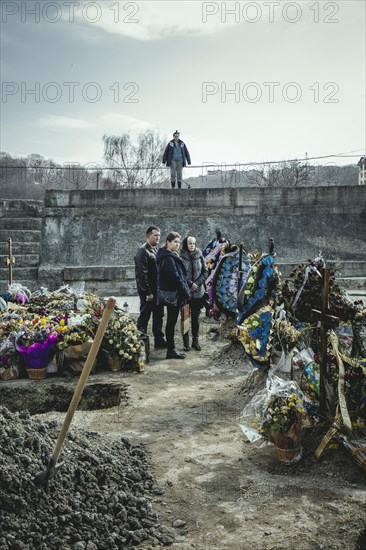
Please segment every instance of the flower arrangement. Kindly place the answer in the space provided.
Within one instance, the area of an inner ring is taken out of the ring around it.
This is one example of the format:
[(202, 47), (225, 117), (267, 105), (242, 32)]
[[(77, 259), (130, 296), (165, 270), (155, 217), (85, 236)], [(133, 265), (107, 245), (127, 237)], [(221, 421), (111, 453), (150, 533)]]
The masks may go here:
[(7, 338), (0, 343), (0, 378), (6, 380), (12, 378), (19, 378), (19, 371), (18, 367), (19, 359), (19, 354), (15, 346), (16, 333), (11, 333), (8, 338)]
[(291, 322), (286, 319), (276, 320), (275, 325), (275, 344), (280, 348), (285, 349), (287, 353), (296, 346), (302, 338), (302, 332), (296, 329)]
[(272, 255), (267, 255), (257, 260), (252, 265), (248, 274), (248, 277), (245, 283), (243, 293), (243, 302), (238, 315), (238, 323), (241, 324), (244, 318), (249, 315), (262, 303), (265, 298), (271, 299), (272, 289), (274, 281), (274, 259)]
[[(282, 289), (282, 298), (285, 303), (286, 310), (290, 311), (299, 321), (312, 322), (312, 309), (321, 310), (322, 302), (322, 281), (320, 270), (324, 263), (322, 259), (313, 260), (309, 259), (307, 264), (302, 263), (295, 267), (287, 279), (285, 279)], [(366, 317), (363, 312), (364, 308), (362, 301), (353, 302), (349, 299), (344, 290), (340, 288), (336, 280), (336, 270), (330, 272), (329, 283), (329, 298), (330, 310), (332, 314), (338, 317), (343, 321), (353, 321), (362, 322)]]
[[(30, 297), (29, 302), (21, 304), (9, 302), (0, 318), (0, 378), (9, 379), (10, 369), (25, 365), (28, 377), (31, 370), (44, 370), (56, 352), (58, 366), (70, 366), (72, 362), (83, 362), (96, 332), (103, 309), (103, 302), (95, 295), (86, 293), (78, 294), (71, 292), (49, 292), (43, 290)], [(129, 363), (134, 366), (140, 366), (139, 358), (142, 354), (142, 345), (139, 332), (134, 322), (120, 310), (115, 310), (105, 335), (102, 346), (108, 352), (108, 356), (116, 358), (123, 364)], [(41, 378), (40, 374), (35, 377)]]
[(94, 328), (94, 319), (88, 314), (81, 316), (74, 314), (67, 315), (67, 314), (60, 317), (56, 317), (54, 320), (57, 325), (55, 329), (58, 335), (57, 349), (61, 351), (72, 346), (84, 344), (89, 338), (93, 337), (95, 331)]
[(303, 404), (303, 400), (296, 395), (296, 393), (292, 393), (290, 396), (284, 396), (272, 395), (264, 412), (264, 418), (258, 430), (264, 437), (268, 439), (281, 449), (289, 449), (297, 447), (299, 442), (301, 428), (302, 416), (306, 413)]
[(102, 343), (102, 347), (109, 353), (111, 357), (118, 358), (127, 362), (132, 360), (136, 355), (140, 353), (142, 344), (139, 338), (139, 332), (134, 322), (120, 310), (114, 312), (108, 324)]
[(23, 356), (26, 369), (45, 369), (51, 360), (57, 339), (57, 333), (53, 332), (48, 334), (45, 332), (42, 336), (43, 340), (36, 341), (27, 347), (17, 344), (17, 349)]
[(273, 309), (272, 304), (263, 307), (254, 314), (244, 320), (241, 325), (238, 326), (239, 334), (239, 339), (243, 345), (246, 352), (254, 361), (259, 361), (260, 363), (267, 362), (270, 357), (272, 342)]
[(8, 302), (12, 302), (20, 304), (26, 304), (30, 300), (31, 293), (28, 288), (16, 283), (12, 283), (14, 284), (8, 285), (7, 291), (1, 297)]

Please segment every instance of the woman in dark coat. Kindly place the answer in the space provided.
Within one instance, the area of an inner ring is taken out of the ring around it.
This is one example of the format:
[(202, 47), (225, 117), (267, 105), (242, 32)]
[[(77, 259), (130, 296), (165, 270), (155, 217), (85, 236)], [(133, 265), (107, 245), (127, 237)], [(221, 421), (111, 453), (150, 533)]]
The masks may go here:
[(186, 355), (177, 351), (174, 342), (174, 332), (180, 309), (190, 297), (190, 292), (186, 281), (187, 277), (186, 269), (181, 259), (178, 254), (181, 238), (179, 234), (175, 232), (168, 233), (164, 247), (159, 249), (156, 257), (158, 278), (158, 288), (164, 290), (177, 291), (178, 297), (178, 301), (177, 306), (167, 305), (167, 321), (165, 330), (167, 343), (167, 358), (183, 359)]
[[(187, 280), (191, 295), (190, 302), (191, 325), (192, 335), (192, 347), (200, 352), (201, 348), (199, 341), (199, 322), (200, 312), (203, 304), (204, 288), (204, 283), (208, 276), (208, 271), (201, 250), (196, 247), (196, 239), (192, 235), (183, 240), (182, 247), (181, 256), (187, 272)], [(189, 334), (187, 333), (183, 336), (184, 350), (189, 351)]]

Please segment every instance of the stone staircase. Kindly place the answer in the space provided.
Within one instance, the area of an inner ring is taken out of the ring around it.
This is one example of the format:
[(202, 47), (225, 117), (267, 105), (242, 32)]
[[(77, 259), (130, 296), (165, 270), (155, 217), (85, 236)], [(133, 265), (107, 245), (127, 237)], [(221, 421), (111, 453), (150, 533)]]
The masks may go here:
[(21, 283), (33, 291), (38, 287), (38, 272), (42, 223), (43, 211), (43, 202), (30, 200), (0, 200), (0, 291), (5, 290), (8, 282), (9, 269), (6, 265), (6, 259), (8, 255), (8, 239), (12, 238), (12, 251), (15, 258), (15, 263), (13, 267), (13, 283)]

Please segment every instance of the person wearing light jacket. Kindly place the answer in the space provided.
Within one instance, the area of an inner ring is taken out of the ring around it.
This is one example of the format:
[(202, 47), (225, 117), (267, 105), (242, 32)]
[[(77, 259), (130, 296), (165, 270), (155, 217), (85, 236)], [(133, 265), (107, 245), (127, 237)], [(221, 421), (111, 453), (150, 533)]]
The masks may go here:
[(183, 141), (179, 139), (180, 133), (176, 130), (173, 135), (173, 139), (168, 144), (165, 149), (162, 162), (171, 169), (171, 187), (175, 188), (176, 179), (177, 181), (178, 188), (181, 188), (182, 182), (183, 167), (191, 164), (191, 159), (187, 147)]
[[(196, 247), (196, 238), (189, 236), (182, 241), (182, 249), (180, 255), (187, 272), (187, 280), (191, 295), (189, 302), (190, 306), (192, 341), (192, 348), (200, 352), (201, 348), (199, 341), (199, 320), (201, 308), (203, 307), (204, 291), (205, 293), (204, 283), (208, 276), (208, 270), (203, 257), (201, 250)], [(189, 351), (189, 335), (187, 332), (183, 337), (184, 350)]]

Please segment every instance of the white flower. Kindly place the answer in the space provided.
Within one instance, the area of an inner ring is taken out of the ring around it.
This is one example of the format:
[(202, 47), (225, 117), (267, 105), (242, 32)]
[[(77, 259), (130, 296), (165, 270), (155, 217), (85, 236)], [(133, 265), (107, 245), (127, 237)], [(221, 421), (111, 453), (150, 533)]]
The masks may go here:
[(248, 280), (248, 283), (254, 283), (255, 279), (252, 277), (251, 276)]
[(123, 355), (124, 354), (123, 350), (119, 350), (119, 355)]
[(244, 293), (246, 295), (250, 295), (251, 293), (251, 291), (249, 290), (245, 290)]
[(111, 339), (109, 339), (109, 344), (113, 345), (111, 344), (113, 344), (113, 340)]

